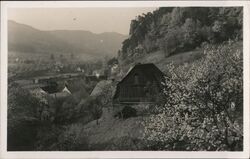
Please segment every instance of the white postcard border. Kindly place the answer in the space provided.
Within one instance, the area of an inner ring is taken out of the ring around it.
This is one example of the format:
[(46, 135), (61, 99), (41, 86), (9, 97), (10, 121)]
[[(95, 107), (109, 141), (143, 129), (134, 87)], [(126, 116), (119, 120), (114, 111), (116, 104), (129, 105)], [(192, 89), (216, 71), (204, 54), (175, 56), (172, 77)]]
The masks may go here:
[[(0, 158), (249, 158), (249, 128), (250, 84), (250, 54), (249, 45), (250, 41), (249, 34), (250, 25), (249, 24), (250, 13), (249, 8), (250, 4), (249, 1), (29, 1), (10, 1), (6, 1), (1, 3), (1, 72), (0, 76), (1, 82), (0, 88), (1, 92), (0, 100), (1, 104), (1, 139), (0, 137), (1, 145)], [(75, 151), (52, 151), (48, 152), (36, 151), (7, 152), (7, 76), (7, 65), (8, 67), (7, 58), (7, 9), (10, 8), (69, 8), (73, 7), (77, 8), (94, 7), (159, 7), (162, 6), (178, 6), (182, 7), (189, 6), (205, 6), (209, 7), (228, 6), (243, 6), (244, 8), (243, 42), (244, 62), (244, 150), (241, 152), (216, 152), (200, 151), (196, 152), (180, 151), (87, 151), (83, 152)]]

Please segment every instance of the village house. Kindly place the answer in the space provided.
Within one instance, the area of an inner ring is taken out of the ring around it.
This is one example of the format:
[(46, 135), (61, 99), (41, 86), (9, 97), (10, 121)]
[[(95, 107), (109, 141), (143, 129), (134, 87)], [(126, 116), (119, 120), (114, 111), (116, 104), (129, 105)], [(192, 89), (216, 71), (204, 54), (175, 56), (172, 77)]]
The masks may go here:
[(48, 86), (42, 87), (40, 88), (50, 96), (54, 98), (63, 98), (68, 96), (72, 94), (71, 93), (67, 86), (66, 85), (62, 85), (55, 83), (49, 85)]
[(162, 91), (162, 86), (161, 82), (164, 82), (164, 75), (155, 65), (151, 63), (146, 63), (148, 64), (136, 64), (127, 74), (117, 85), (116, 91), (114, 96), (113, 99), (113, 104), (115, 105), (124, 104), (128, 105), (129, 104), (150, 103), (152, 103), (156, 102), (157, 98)]

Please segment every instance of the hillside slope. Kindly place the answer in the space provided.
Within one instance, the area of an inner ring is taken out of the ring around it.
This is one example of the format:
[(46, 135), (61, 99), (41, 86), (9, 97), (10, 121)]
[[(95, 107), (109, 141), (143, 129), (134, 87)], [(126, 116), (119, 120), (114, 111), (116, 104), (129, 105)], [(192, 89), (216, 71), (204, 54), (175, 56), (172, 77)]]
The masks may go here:
[[(153, 63), (166, 74), (168, 71), (166, 65), (172, 63), (177, 67), (184, 64), (190, 64), (190, 66), (204, 57), (205, 59), (204, 49), (207, 44), (215, 47), (220, 45), (231, 38), (235, 38), (238, 40), (231, 47), (242, 49), (242, 43), (241, 39), (242, 33), (242, 28), (240, 20), (242, 12), (241, 8), (208, 8), (204, 9), (196, 8), (161, 8), (153, 13), (149, 13), (131, 22), (130, 35), (123, 43), (122, 49), (119, 53), (118, 58), (121, 76), (126, 75), (126, 72), (137, 63)], [(109, 113), (104, 112), (99, 120), (99, 124), (93, 121), (83, 126), (83, 132), (88, 140), (90, 150), (145, 150), (146, 146), (145, 139), (143, 143), (143, 134), (144, 128), (142, 124), (149, 116), (141, 116), (125, 119), (118, 119), (110, 117)], [(229, 15), (238, 22), (232, 23), (228, 22)], [(223, 18), (219, 18), (214, 14), (219, 14), (223, 16)], [(231, 32), (232, 34), (224, 34), (225, 30)], [(217, 27), (224, 27), (221, 31)], [(225, 25), (219, 23), (225, 21)], [(155, 128), (159, 126), (157, 122)], [(197, 35), (194, 37), (191, 35)]]
[(130, 60), (125, 61), (122, 63), (120, 63), (122, 74), (126, 73), (128, 70), (136, 64), (139, 63), (154, 63), (162, 72), (167, 73), (166, 66), (167, 65), (171, 63), (172, 63), (177, 66), (180, 65), (182, 65), (186, 63), (191, 63), (197, 60), (198, 60), (204, 56), (203, 51), (200, 47), (199, 49), (191, 50), (193, 51), (182, 52), (178, 54), (170, 56), (166, 58), (165, 59), (165, 55), (163, 51), (158, 51), (148, 54), (134, 58), (133, 61), (128, 61)]
[[(112, 118), (114, 117), (105, 118), (104, 114), (100, 120), (99, 119), (99, 123), (97, 126), (96, 121), (93, 121), (84, 126), (83, 129), (84, 135), (86, 135), (88, 139), (89, 149), (92, 150), (138, 150), (143, 148), (142, 139), (143, 125), (142, 127), (141, 123), (145, 117), (137, 117), (126, 119), (127, 120)], [(107, 113), (106, 116), (107, 117)]]
[[(128, 119), (118, 119), (113, 116), (112, 107), (108, 108), (103, 108), (101, 118), (98, 119), (98, 125), (96, 120), (92, 121), (81, 127), (82, 131), (81, 134), (87, 138), (88, 142), (88, 150), (147, 150), (147, 145), (144, 137), (145, 128), (143, 124), (148, 119), (153, 116), (153, 114), (127, 118)], [(161, 52), (157, 52), (144, 57), (140, 61), (157, 63), (155, 64), (165, 72), (167, 72), (166, 67), (165, 67), (167, 63), (174, 62), (174, 64), (178, 66), (183, 63), (191, 63), (187, 66), (191, 66), (195, 60), (198, 64), (200, 58), (206, 59), (207, 57), (201, 49), (193, 51), (187, 52), (175, 55), (162, 60), (161, 56), (165, 56)], [(239, 42), (234, 42), (231, 46), (235, 52), (237, 50), (242, 50), (243, 46), (242, 45), (242, 41), (237, 41)], [(171, 123), (172, 120), (173, 122), (173, 118), (169, 118)], [(241, 120), (242, 116), (238, 119)]]
[[(243, 11), (242, 7), (218, 7), (214, 8), (190, 7), (163, 7), (156, 10), (152, 13), (150, 12), (141, 16), (139, 16), (135, 19), (131, 21), (129, 37), (123, 43), (122, 48), (119, 53), (118, 58), (121, 69), (126, 66), (132, 63), (139, 58), (143, 62), (145, 58), (143, 57), (149, 57), (151, 53), (152, 57), (159, 56), (162, 60), (174, 55), (192, 51), (202, 47), (203, 43), (219, 44), (230, 39), (237, 39), (242, 40), (242, 33)], [(162, 52), (162, 56), (157, 53)], [(146, 60), (147, 62), (151, 60)], [(155, 54), (159, 55), (152, 55)]]

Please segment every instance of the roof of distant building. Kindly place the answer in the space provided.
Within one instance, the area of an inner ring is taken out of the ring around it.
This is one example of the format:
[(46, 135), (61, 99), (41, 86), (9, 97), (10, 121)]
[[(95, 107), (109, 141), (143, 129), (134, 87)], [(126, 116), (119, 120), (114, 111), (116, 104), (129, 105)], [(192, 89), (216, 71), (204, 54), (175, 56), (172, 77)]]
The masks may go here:
[(51, 84), (47, 86), (42, 87), (40, 88), (46, 92), (46, 93), (51, 94), (61, 92), (65, 90), (70, 93), (70, 92), (67, 87), (68, 86), (57, 84), (58, 83), (55, 83)]

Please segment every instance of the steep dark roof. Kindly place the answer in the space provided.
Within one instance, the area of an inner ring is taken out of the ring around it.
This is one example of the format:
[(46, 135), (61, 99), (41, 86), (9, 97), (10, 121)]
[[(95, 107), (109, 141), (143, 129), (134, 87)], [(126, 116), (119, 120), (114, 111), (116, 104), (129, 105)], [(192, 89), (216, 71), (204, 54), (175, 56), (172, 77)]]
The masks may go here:
[(146, 77), (150, 79), (154, 79), (159, 82), (162, 82), (160, 81), (164, 80), (164, 73), (157, 67), (152, 63), (147, 63), (145, 64), (136, 64), (129, 72), (119, 83), (121, 83), (127, 79), (130, 75), (131, 74), (135, 71), (139, 71), (143, 73)]

